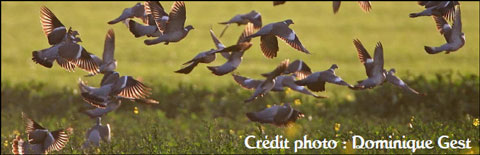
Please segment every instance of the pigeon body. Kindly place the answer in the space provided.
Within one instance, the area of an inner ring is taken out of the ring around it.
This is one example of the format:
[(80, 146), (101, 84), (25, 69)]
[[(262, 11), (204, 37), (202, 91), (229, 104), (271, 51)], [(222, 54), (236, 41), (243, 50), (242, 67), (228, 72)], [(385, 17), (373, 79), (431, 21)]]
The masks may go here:
[(248, 120), (250, 120), (254, 122), (265, 123), (273, 124), (277, 126), (288, 126), (290, 123), (294, 123), (297, 119), (305, 117), (304, 116), (304, 114), (295, 109), (294, 109), (289, 105), (291, 104), (284, 104), (283, 106), (277, 105), (275, 105), (269, 108), (267, 108), (261, 111), (255, 112), (250, 112), (245, 115), (250, 119)]

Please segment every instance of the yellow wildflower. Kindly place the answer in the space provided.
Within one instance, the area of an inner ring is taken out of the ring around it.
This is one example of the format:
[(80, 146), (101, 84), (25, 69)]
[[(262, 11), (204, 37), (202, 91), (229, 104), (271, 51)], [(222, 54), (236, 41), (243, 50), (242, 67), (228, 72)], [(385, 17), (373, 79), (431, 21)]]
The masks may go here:
[(301, 103), (300, 99), (295, 99), (294, 102), (295, 105), (300, 105)]
[(136, 107), (134, 107), (134, 112), (133, 110), (134, 114), (138, 114), (139, 112), (138, 108)]
[(7, 147), (9, 145), (8, 140), (5, 140), (4, 142), (4, 146)]
[(267, 108), (270, 108), (272, 106), (269, 104), (267, 104)]
[(475, 118), (473, 121), (473, 125), (476, 127), (478, 127), (480, 125), (479, 118)]
[(337, 123), (335, 123), (334, 128), (335, 131), (338, 132), (340, 130), (341, 124)]
[(288, 94), (291, 92), (291, 89), (287, 87), (285, 90), (285, 93)]

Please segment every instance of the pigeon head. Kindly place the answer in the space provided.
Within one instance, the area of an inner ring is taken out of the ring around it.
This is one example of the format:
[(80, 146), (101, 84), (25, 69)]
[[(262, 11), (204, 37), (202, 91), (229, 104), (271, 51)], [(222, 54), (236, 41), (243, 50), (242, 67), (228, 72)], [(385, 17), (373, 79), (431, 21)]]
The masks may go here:
[(396, 70), (393, 68), (388, 71), (390, 73), (396, 73)]
[(189, 31), (195, 28), (191, 25), (189, 25), (184, 28), (188, 31)]
[(292, 115), (289, 119), (289, 121), (295, 122), (297, 119), (305, 117), (303, 116), (305, 115), (301, 112), (297, 110), (294, 110)]
[(137, 3), (133, 6), (136, 7), (143, 7), (141, 3)]
[(334, 64), (329, 68), (332, 69), (337, 69), (339, 67), (335, 64)]
[(289, 19), (285, 20), (284, 23), (288, 25), (293, 24), (294, 24), (293, 20)]

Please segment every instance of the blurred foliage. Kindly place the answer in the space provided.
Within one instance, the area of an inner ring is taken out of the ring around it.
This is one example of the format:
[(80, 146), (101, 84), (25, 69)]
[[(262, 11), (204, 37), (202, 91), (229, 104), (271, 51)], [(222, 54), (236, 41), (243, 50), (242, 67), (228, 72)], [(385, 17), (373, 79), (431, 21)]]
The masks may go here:
[[(244, 99), (249, 97), (252, 92), (233, 84), (227, 87), (214, 89), (186, 84), (180, 84), (175, 89), (162, 85), (153, 85), (153, 98), (161, 102), (157, 105), (143, 105), (125, 102), (119, 109), (103, 117), (102, 122), (112, 126), (112, 143), (87, 150), (81, 150), (80, 146), (84, 141), (85, 132), (96, 122), (80, 112), (90, 107), (80, 97), (77, 89), (63, 88), (59, 90), (48, 90), (42, 82), (32, 82), (12, 85), (9, 81), (2, 81), (1, 88), (2, 130), (1, 139), (6, 145), (2, 145), (2, 153), (10, 153), (12, 140), (19, 132), (25, 137), (20, 112), (25, 112), (42, 125), (52, 130), (69, 126), (74, 127), (74, 133), (65, 149), (56, 153), (217, 153), (293, 153), (293, 149), (283, 150), (250, 150), (244, 147), (244, 138), (250, 134), (259, 137), (281, 135), (291, 140), (302, 139), (304, 135), (308, 135), (309, 139), (331, 139), (339, 141), (348, 141), (352, 135), (360, 135), (367, 139), (384, 139), (390, 135), (400, 140), (403, 134), (409, 139), (430, 139), (434, 141), (441, 135), (448, 135), (454, 139), (470, 139), (474, 148), (470, 150), (443, 150), (437, 147), (432, 150), (416, 150), (419, 153), (478, 153), (479, 127), (474, 125), (479, 116), (479, 75), (466, 75), (449, 73), (437, 74), (435, 79), (428, 80), (422, 76), (409, 75), (401, 78), (417, 91), (428, 93), (425, 97), (410, 94), (388, 83), (371, 90), (354, 91), (354, 97), (334, 95), (326, 99), (318, 99), (295, 92), (272, 92), (251, 103), (243, 103)], [(245, 116), (246, 112), (257, 111), (274, 104), (279, 104), (283, 102), (298, 102), (294, 107), (305, 113), (305, 118), (299, 120), (291, 127), (279, 128), (272, 125), (263, 125), (251, 122)], [(349, 153), (340, 146), (333, 150), (299, 150), (299, 153)], [(409, 153), (409, 150), (352, 150), (358, 153)], [(138, 114), (134, 114), (134, 109), (138, 109)]]

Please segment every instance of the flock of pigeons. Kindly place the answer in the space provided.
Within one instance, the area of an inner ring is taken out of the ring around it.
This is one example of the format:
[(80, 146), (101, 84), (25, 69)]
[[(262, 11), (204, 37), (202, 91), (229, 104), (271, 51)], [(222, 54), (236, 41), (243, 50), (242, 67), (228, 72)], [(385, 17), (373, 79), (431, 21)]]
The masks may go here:
[[(82, 147), (87, 148), (92, 144), (98, 146), (101, 140), (110, 142), (110, 125), (101, 125), (101, 117), (121, 106), (122, 100), (158, 105), (159, 101), (149, 98), (152, 89), (130, 76), (121, 76), (115, 70), (118, 62), (114, 59), (115, 37), (114, 29), (109, 29), (106, 35), (102, 59), (87, 51), (83, 46), (78, 43), (83, 41), (78, 37), (79, 33), (71, 28), (67, 29), (53, 13), (46, 7), (41, 7), (41, 25), (51, 47), (37, 51), (32, 51), (33, 61), (47, 68), (52, 68), (54, 60), (60, 66), (68, 71), (73, 71), (77, 66), (89, 73), (86, 77), (104, 74), (99, 87), (91, 87), (80, 79), (78, 84), (83, 100), (92, 105), (92, 109), (86, 110), (85, 114), (96, 120), (95, 125), (86, 132), (86, 141)], [(281, 62), (272, 72), (261, 74), (265, 79), (253, 79), (232, 73), (233, 78), (238, 84), (247, 89), (255, 89), (254, 94), (243, 102), (250, 102), (271, 91), (284, 91), (286, 87), (298, 92), (320, 98), (326, 98), (312, 92), (325, 91), (325, 84), (330, 83), (347, 87), (354, 90), (359, 90), (376, 87), (384, 83), (389, 82), (411, 93), (419, 95), (425, 95), (414, 90), (396, 76), (393, 68), (388, 71), (384, 70), (383, 45), (379, 41), (375, 47), (373, 58), (358, 39), (354, 39), (353, 43), (357, 50), (359, 60), (365, 67), (367, 78), (359, 81), (354, 85), (349, 84), (335, 74), (336, 64), (332, 64), (326, 71), (312, 72), (309, 66), (302, 60), (296, 60), (291, 62), (287, 59)], [(290, 19), (272, 23), (262, 26), (261, 14), (254, 10), (248, 13), (236, 15), (228, 21), (218, 23), (227, 25), (221, 35), (223, 35), (229, 24), (246, 25), (236, 44), (226, 47), (216, 36), (211, 28), (210, 32), (215, 48), (200, 53), (190, 60), (184, 63), (185, 67), (174, 72), (188, 75), (199, 63), (209, 63), (215, 60), (217, 52), (227, 60), (223, 65), (206, 67), (214, 74), (220, 76), (233, 72), (240, 65), (244, 53), (253, 45), (252, 38), (260, 37), (260, 47), (265, 57), (271, 59), (277, 56), (279, 50), (277, 37), (282, 40), (293, 48), (307, 54), (311, 53), (302, 44), (296, 34), (288, 25), (295, 23)], [(185, 26), (186, 16), (185, 2), (175, 1), (168, 14), (158, 1), (147, 1), (142, 4), (138, 3), (132, 7), (124, 9), (121, 15), (117, 18), (108, 22), (108, 24), (115, 24), (123, 21), (134, 36), (138, 38), (144, 36), (156, 38), (143, 41), (147, 45), (162, 43), (167, 44), (180, 41), (187, 36), (190, 30), (194, 29), (192, 25)], [(455, 1), (421, 1), (417, 3), (426, 8), (423, 12), (409, 14), (411, 18), (422, 16), (432, 16), (436, 23), (436, 27), (445, 38), (446, 43), (438, 47), (425, 46), (425, 51), (430, 54), (434, 54), (444, 51), (448, 54), (461, 48), (465, 42), (464, 34), (461, 30), (461, 17), (459, 3)], [(61, 129), (51, 132), (22, 113), (28, 136), (28, 142), (23, 141), (19, 134), (14, 140), (12, 145), (14, 154), (35, 153), (44, 153), (61, 150), (67, 143), (73, 128)], [(276, 105), (257, 112), (250, 112), (245, 115), (252, 121), (273, 124), (279, 126), (286, 126), (304, 115), (287, 103), (283, 105)], [(372, 9), (369, 1), (359, 1), (361, 8), (367, 12)], [(333, 2), (334, 13), (338, 12), (340, 1)], [(285, 1), (275, 1), (273, 6), (285, 3)], [(141, 19), (142, 23), (135, 22), (133, 18)], [(453, 21), (452, 26), (446, 21)]]

